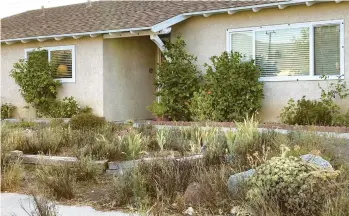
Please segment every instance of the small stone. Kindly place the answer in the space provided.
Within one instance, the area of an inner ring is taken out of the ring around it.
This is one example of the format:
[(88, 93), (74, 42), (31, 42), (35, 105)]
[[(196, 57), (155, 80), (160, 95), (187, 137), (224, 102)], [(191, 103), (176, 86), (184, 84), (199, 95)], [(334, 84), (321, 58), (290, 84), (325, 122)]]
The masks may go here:
[(330, 171), (334, 171), (333, 167), (332, 166), (328, 161), (324, 159), (320, 156), (311, 154), (306, 154), (308, 155), (303, 155), (299, 157), (304, 160), (304, 161), (312, 164), (317, 166), (321, 169), (330, 170)]
[(254, 169), (250, 169), (250, 170), (243, 172), (235, 174), (229, 177), (228, 182), (228, 190), (233, 193), (239, 190), (239, 188), (240, 184), (255, 173), (255, 171)]
[(185, 212), (184, 210), (184, 214), (190, 216), (192, 216), (194, 212), (194, 209), (191, 207), (189, 207)]

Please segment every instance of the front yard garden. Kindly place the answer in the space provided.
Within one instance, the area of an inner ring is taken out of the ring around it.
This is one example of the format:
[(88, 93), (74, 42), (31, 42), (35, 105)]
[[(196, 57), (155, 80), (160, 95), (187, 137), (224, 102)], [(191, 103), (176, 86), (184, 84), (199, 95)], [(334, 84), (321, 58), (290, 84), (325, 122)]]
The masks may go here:
[[(96, 208), (105, 210), (116, 209), (148, 215), (245, 215), (298, 215), (344, 216), (349, 214), (349, 181), (348, 148), (348, 140), (326, 135), (320, 135), (313, 132), (290, 131), (286, 135), (271, 130), (257, 131), (258, 123), (252, 117), (237, 125), (237, 131), (222, 128), (176, 127), (160, 127), (144, 124), (134, 127), (132, 123), (117, 124), (106, 122), (101, 118), (88, 114), (79, 114), (68, 123), (58, 120), (53, 120), (48, 124), (27, 122), (15, 123), (3, 122), (1, 133), (2, 191), (10, 191), (35, 194), (60, 203), (92, 205)], [(31, 165), (22, 163), (21, 159), (13, 160), (7, 154), (13, 150), (19, 150), (27, 154), (55, 155), (60, 156), (73, 156), (78, 158), (78, 162), (69, 165), (60, 163), (48, 165), (41, 164)], [(131, 161), (136, 159), (140, 162), (136, 165), (111, 174), (103, 171), (94, 162), (98, 160), (119, 161)], [(322, 162), (317, 165), (303, 158), (309, 154), (317, 160), (321, 157), (331, 163), (324, 167)], [(184, 159), (194, 155), (203, 156)], [(157, 158), (149, 161), (145, 158)], [(239, 175), (247, 176), (240, 179)]]

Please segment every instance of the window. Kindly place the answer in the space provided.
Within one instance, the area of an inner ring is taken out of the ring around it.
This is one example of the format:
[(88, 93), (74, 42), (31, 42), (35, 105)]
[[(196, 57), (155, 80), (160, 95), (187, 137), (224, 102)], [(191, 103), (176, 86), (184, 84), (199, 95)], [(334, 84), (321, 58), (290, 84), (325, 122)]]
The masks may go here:
[[(75, 47), (73, 46), (60, 46), (58, 47), (43, 47), (39, 49), (42, 49), (47, 50), (47, 57), (48, 61), (52, 63), (57, 70), (57, 72), (54, 78), (63, 82), (75, 82)], [(25, 59), (32, 51), (36, 48), (32, 48), (30, 49), (26, 49), (25, 52)]]
[(335, 79), (344, 74), (344, 21), (329, 21), (327, 22), (316, 22), (269, 26), (257, 27), (232, 30), (227, 30), (227, 47), (228, 51), (238, 52), (243, 55), (243, 61), (254, 59), (256, 64), (262, 69), (261, 80), (266, 81), (293, 80), (319, 80), (321, 75), (326, 75)]

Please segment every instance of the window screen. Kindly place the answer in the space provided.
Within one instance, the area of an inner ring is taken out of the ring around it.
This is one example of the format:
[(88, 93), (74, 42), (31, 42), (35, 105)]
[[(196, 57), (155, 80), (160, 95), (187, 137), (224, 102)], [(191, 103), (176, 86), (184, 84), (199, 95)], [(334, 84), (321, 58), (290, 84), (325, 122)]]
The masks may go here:
[(340, 75), (340, 25), (332, 25), (330, 26), (322, 26), (314, 27), (314, 36), (315, 66), (315, 75)]
[(253, 59), (253, 50), (252, 31), (243, 31), (239, 32), (235, 32), (231, 34), (231, 51), (234, 52), (238, 52), (243, 55), (242, 60), (243, 61), (248, 61), (252, 59)]
[(72, 78), (72, 51), (70, 50), (52, 50), (54, 51), (50, 51), (50, 61), (56, 69), (56, 73), (55, 78)]
[(298, 76), (309, 75), (309, 28), (305, 27), (306, 28), (297, 28), (283, 29), (271, 30), (257, 31), (255, 32), (256, 36), (256, 64), (262, 69), (262, 77), (283, 76)]

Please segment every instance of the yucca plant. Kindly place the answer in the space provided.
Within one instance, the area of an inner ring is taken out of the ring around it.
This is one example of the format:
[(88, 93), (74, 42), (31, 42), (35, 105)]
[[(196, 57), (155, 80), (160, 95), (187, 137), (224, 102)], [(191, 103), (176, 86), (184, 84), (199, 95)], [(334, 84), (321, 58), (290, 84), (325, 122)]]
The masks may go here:
[(169, 132), (167, 129), (163, 128), (164, 129), (158, 129), (156, 132), (156, 140), (159, 146), (161, 151), (165, 150), (164, 149), (164, 147), (167, 141), (167, 137)]
[(135, 159), (139, 154), (142, 150), (142, 143), (143, 139), (142, 138), (141, 133), (136, 134), (138, 133), (130, 132), (132, 133), (127, 133), (126, 135), (118, 137), (122, 146), (123, 151), (128, 159)]

